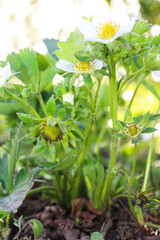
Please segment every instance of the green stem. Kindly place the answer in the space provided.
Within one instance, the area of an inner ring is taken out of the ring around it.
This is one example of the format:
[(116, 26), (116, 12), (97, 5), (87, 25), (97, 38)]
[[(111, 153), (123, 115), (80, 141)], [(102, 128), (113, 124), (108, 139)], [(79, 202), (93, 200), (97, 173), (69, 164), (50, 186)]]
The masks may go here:
[(160, 225), (153, 224), (148, 222), (146, 222), (141, 225), (145, 226), (147, 226), (145, 225), (149, 226), (159, 229), (160, 229)]
[[(110, 193), (113, 177), (111, 171), (115, 166), (116, 162), (118, 145), (118, 138), (114, 136), (113, 135), (112, 141), (110, 153), (110, 162), (108, 168), (106, 179), (102, 191), (101, 199), (102, 203), (104, 203), (106, 198), (106, 203), (109, 207)], [(110, 61), (111, 65), (111, 69), (110, 74), (111, 72), (111, 78), (109, 78), (109, 94), (110, 110), (113, 127), (114, 128), (116, 128), (114, 121), (114, 119), (117, 119), (117, 110), (118, 106), (117, 101), (117, 90), (116, 73), (115, 64), (112, 57), (112, 54), (109, 50)]]
[(117, 97), (119, 99), (120, 94), (122, 90), (122, 89), (128, 80), (129, 80), (134, 77), (138, 74), (144, 71), (146, 69), (144, 68), (146, 67), (142, 68), (134, 73), (128, 75), (124, 81), (123, 81), (118, 90)]
[(30, 190), (27, 195), (31, 195), (37, 193), (38, 192), (52, 190), (53, 192), (54, 188), (55, 187), (49, 186), (44, 186), (40, 187)]
[(112, 170), (114, 167), (116, 163), (117, 153), (118, 145), (118, 141), (117, 137), (113, 137), (111, 148), (110, 155), (110, 162), (108, 167), (106, 179), (104, 183), (104, 186), (102, 190), (101, 200), (103, 204), (105, 201), (106, 200), (106, 205), (109, 206), (110, 194), (111, 187), (113, 178), (112, 171)]
[(10, 225), (10, 221), (11, 213), (8, 213), (6, 220), (6, 228), (7, 228), (11, 227), (8, 225)]
[(82, 165), (87, 152), (88, 152), (88, 144), (91, 131), (91, 130), (93, 126), (94, 122), (92, 115), (90, 115), (87, 126), (85, 134), (85, 140), (84, 138), (83, 148), (77, 160), (77, 166), (80, 167)]
[(111, 52), (109, 51), (110, 60), (111, 66), (111, 78), (109, 78), (109, 94), (110, 110), (111, 116), (113, 127), (114, 128), (116, 127), (114, 121), (114, 119), (117, 119), (117, 90), (116, 73), (115, 64), (114, 64)]
[[(77, 174), (74, 185), (72, 193), (72, 197), (73, 199), (77, 197), (77, 194), (80, 182), (82, 169), (85, 157), (87, 155), (88, 151), (90, 135), (95, 121), (95, 117), (93, 118), (94, 113), (95, 115), (96, 109), (96, 105), (99, 91), (101, 82), (101, 80), (98, 80), (98, 84), (96, 92), (94, 99), (94, 101), (91, 101), (92, 105), (91, 107), (92, 113), (89, 118), (87, 125), (86, 131), (85, 133), (85, 137), (83, 145), (82, 150), (77, 160), (77, 168), (78, 166)], [(94, 103), (94, 107), (93, 105)]]
[(67, 175), (67, 171), (64, 172), (63, 181), (63, 208), (66, 209), (67, 207), (68, 202), (67, 195), (67, 182), (68, 178)]
[(33, 113), (36, 118), (40, 119), (40, 117), (33, 107), (28, 103), (26, 102), (22, 99), (15, 95), (11, 93), (5, 89), (6, 90), (4, 90), (6, 94), (7, 94), (11, 97), (17, 100), (22, 103), (26, 106), (28, 107), (26, 108), (29, 108), (32, 113)]
[(134, 159), (133, 163), (132, 170), (129, 182), (128, 191), (128, 201), (130, 209), (133, 215), (135, 215), (133, 207), (131, 200), (131, 193), (133, 181), (136, 164), (137, 154), (137, 144), (135, 144), (135, 150)]
[(37, 97), (39, 101), (45, 115), (46, 117), (47, 115), (46, 108), (44, 102), (40, 93), (38, 91), (37, 96)]
[(142, 74), (140, 77), (138, 84), (137, 84), (132, 97), (130, 101), (127, 109), (125, 115), (124, 122), (126, 119), (126, 114), (128, 110), (130, 110), (131, 107), (134, 99), (139, 88), (141, 84), (145, 79), (145, 74)]
[[(62, 197), (63, 190), (61, 184), (60, 176), (58, 172), (56, 170), (55, 175), (56, 181), (58, 188), (56, 189), (56, 193), (58, 201), (59, 202), (63, 203), (62, 202), (63, 196)], [(51, 158), (53, 162), (55, 162), (55, 158), (53, 154), (50, 142), (48, 142), (48, 146)]]
[(153, 149), (154, 137), (154, 131), (152, 134), (152, 138), (150, 144), (148, 155), (146, 168), (144, 180), (142, 190), (142, 192), (146, 191), (147, 184), (149, 176), (151, 165), (151, 158)]

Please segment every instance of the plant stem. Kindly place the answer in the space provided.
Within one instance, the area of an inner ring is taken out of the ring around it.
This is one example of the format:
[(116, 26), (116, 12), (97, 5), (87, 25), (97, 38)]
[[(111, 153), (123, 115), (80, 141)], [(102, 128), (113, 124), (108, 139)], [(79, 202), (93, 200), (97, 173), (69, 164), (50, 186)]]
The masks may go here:
[[(116, 163), (117, 154), (118, 144), (118, 138), (114, 136), (113, 136), (111, 145), (110, 156), (110, 160), (109, 164), (106, 178), (102, 192), (101, 199), (102, 203), (104, 203), (106, 198), (107, 203), (106, 201), (107, 206), (109, 205), (110, 195), (110, 191), (113, 177), (111, 171), (114, 167)], [(110, 110), (113, 128), (116, 128), (114, 121), (114, 119), (117, 119), (117, 107), (118, 109), (117, 100), (117, 88), (116, 77), (116, 73), (115, 64), (112, 57), (112, 53), (109, 51), (110, 60), (111, 66), (111, 78), (109, 78), (109, 94)]]
[(30, 195), (31, 195), (35, 193), (43, 191), (52, 190), (53, 192), (54, 188), (55, 187), (49, 186), (44, 186), (37, 188), (33, 189), (28, 192), (27, 196)]
[(111, 187), (113, 178), (112, 172), (111, 172), (114, 167), (116, 163), (117, 153), (118, 145), (118, 141), (117, 137), (113, 137), (110, 154), (110, 162), (108, 167), (106, 179), (104, 183), (104, 186), (102, 192), (101, 199), (102, 203), (104, 203), (106, 199), (106, 205), (109, 206), (110, 194)]
[(116, 77), (116, 73), (115, 64), (114, 64), (111, 52), (109, 51), (110, 60), (111, 66), (111, 78), (109, 78), (109, 97), (110, 107), (110, 111), (113, 127), (114, 128), (116, 127), (114, 121), (114, 119), (117, 119), (117, 88)]
[(135, 144), (134, 159), (132, 169), (131, 175), (129, 180), (128, 193), (128, 201), (130, 209), (133, 215), (135, 215), (133, 207), (131, 200), (131, 193), (133, 181), (136, 164), (137, 154), (137, 144)]
[(67, 171), (64, 171), (63, 180), (63, 208), (66, 209), (67, 207), (68, 202), (67, 193), (67, 182), (68, 178), (67, 175)]
[(8, 213), (6, 220), (6, 228), (9, 228), (10, 222), (11, 213)]
[(150, 144), (148, 155), (147, 159), (147, 163), (146, 167), (144, 180), (142, 188), (142, 192), (146, 191), (147, 184), (149, 176), (151, 165), (151, 158), (153, 149), (154, 137), (154, 131), (152, 134), (152, 138)]
[(8, 90), (4, 89), (5, 93), (12, 97), (13, 98), (24, 104), (26, 107), (27, 105), (27, 109), (28, 107), (32, 113), (33, 113), (36, 118), (40, 119), (40, 117), (33, 107), (28, 103), (22, 99), (15, 95), (9, 92)]
[(119, 99), (120, 94), (122, 90), (122, 89), (128, 80), (129, 80), (134, 77), (138, 74), (144, 71), (145, 70), (146, 70), (144, 66), (143, 68), (142, 68), (139, 70), (133, 73), (128, 75), (124, 81), (123, 81), (118, 90), (117, 97)]
[(132, 104), (138, 90), (141, 84), (145, 79), (145, 74), (142, 74), (140, 77), (138, 84), (137, 84), (132, 97), (130, 101), (127, 109), (125, 115), (124, 122), (126, 119), (126, 114), (128, 110), (130, 110)]
[[(86, 131), (85, 133), (85, 137), (83, 145), (82, 150), (77, 160), (77, 165), (78, 169), (77, 170), (77, 174), (74, 185), (72, 193), (72, 197), (73, 199), (77, 197), (77, 194), (80, 182), (81, 175), (83, 163), (84, 163), (85, 156), (87, 155), (88, 151), (90, 135), (95, 121), (95, 116), (94, 119), (92, 115), (90, 115), (89, 118), (87, 125)], [(92, 105), (91, 106), (92, 114), (95, 114), (96, 110), (96, 106), (99, 90), (100, 88), (101, 80), (98, 80), (98, 84), (94, 99), (94, 101), (91, 101)]]
[[(56, 195), (59, 203), (60, 201), (62, 204), (63, 201), (63, 199), (62, 201), (63, 197), (61, 193), (63, 193), (63, 190), (61, 185), (60, 176), (58, 172), (56, 170), (55, 175), (55, 176), (58, 188), (56, 190)], [(55, 158), (53, 154), (50, 142), (48, 142), (48, 146), (51, 158), (53, 162), (55, 162)], [(61, 194), (61, 198), (60, 200), (60, 196)]]
[(47, 117), (47, 114), (45, 105), (41, 95), (39, 91), (37, 94), (36, 94), (41, 106), (46, 117)]

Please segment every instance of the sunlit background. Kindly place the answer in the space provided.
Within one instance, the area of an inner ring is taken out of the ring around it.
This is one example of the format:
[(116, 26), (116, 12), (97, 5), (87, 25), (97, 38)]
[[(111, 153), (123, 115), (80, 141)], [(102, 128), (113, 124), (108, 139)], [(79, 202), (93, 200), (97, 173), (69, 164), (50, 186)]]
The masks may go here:
[(31, 47), (37, 51), (45, 53), (46, 49), (42, 41), (45, 38), (54, 38), (64, 40), (68, 38), (70, 33), (76, 26), (78, 20), (83, 16), (89, 17), (93, 15), (97, 16), (106, 14), (112, 10), (122, 10), (129, 13), (127, 14), (141, 16), (153, 23), (152, 34), (158, 34), (160, 31), (160, 26), (157, 24), (160, 23), (159, 8), (159, 0), (155, 1), (149, 0), (100, 0), (0, 0), (0, 27), (1, 31), (0, 44), (1, 48), (0, 53), (0, 60), (5, 60), (7, 54), (13, 51), (17, 51), (22, 48)]

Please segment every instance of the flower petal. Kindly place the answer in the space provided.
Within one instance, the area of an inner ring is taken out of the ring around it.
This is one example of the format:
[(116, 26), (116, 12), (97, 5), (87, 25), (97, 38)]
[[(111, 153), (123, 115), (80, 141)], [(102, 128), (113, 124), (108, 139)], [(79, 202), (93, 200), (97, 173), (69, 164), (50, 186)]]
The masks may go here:
[(56, 66), (57, 68), (67, 72), (73, 72), (73, 73), (77, 72), (74, 68), (74, 64), (68, 61), (64, 60), (59, 60), (56, 64)]
[(68, 103), (72, 105), (74, 104), (74, 95), (70, 92), (66, 93), (68, 94), (64, 94), (62, 95), (63, 103)]
[(93, 61), (94, 67), (94, 68), (98, 70), (103, 69), (101, 68), (105, 65), (104, 64), (103, 60), (96, 59)]

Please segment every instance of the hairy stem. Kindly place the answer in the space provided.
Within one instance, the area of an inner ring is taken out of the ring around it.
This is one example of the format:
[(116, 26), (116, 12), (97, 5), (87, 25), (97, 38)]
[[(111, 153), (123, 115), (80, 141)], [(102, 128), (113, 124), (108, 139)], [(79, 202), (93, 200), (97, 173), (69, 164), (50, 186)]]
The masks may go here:
[(6, 94), (7, 94), (11, 97), (17, 100), (25, 105), (33, 114), (36, 118), (40, 119), (40, 117), (34, 108), (27, 102), (17, 96), (13, 94), (7, 90), (6, 89), (4, 90)]
[(130, 110), (131, 107), (134, 99), (135, 99), (136, 94), (140, 86), (145, 79), (145, 75), (147, 74), (142, 74), (139, 79), (139, 80), (138, 84), (137, 84), (132, 97), (126, 110), (124, 121), (126, 120), (126, 114), (128, 110)]
[[(114, 136), (113, 135), (112, 140), (110, 154), (110, 160), (109, 164), (106, 178), (103, 189), (102, 190), (101, 200), (103, 204), (104, 203), (106, 199), (106, 203), (108, 207), (109, 205), (110, 195), (110, 191), (112, 183), (113, 177), (111, 171), (114, 167), (116, 163), (117, 154), (118, 146), (118, 138)], [(116, 75), (116, 71), (115, 64), (112, 57), (112, 54), (109, 50), (110, 61), (111, 65), (111, 69), (110, 72), (111, 78), (109, 78), (109, 94), (110, 110), (113, 128), (116, 128), (114, 121), (114, 119), (117, 119), (117, 107), (118, 109), (117, 100), (117, 90)]]
[(135, 144), (135, 148), (134, 157), (132, 169), (131, 174), (129, 181), (128, 192), (128, 201), (130, 209), (133, 215), (135, 215), (133, 207), (131, 200), (131, 193), (133, 181), (136, 164), (137, 154), (137, 144)]
[(55, 187), (49, 186), (41, 186), (43, 187), (39, 187), (31, 190), (27, 193), (27, 195), (31, 195), (37, 193), (38, 192), (52, 190), (53, 192), (54, 188)]
[(147, 70), (144, 68), (146, 67), (142, 68), (139, 70), (133, 73), (128, 75), (125, 79), (120, 86), (118, 90), (117, 97), (119, 99), (120, 94), (123, 88), (127, 81), (131, 79), (145, 70)]
[(85, 158), (88, 152), (89, 143), (91, 131), (95, 121), (95, 117), (93, 117), (96, 111), (96, 105), (99, 91), (101, 82), (101, 80), (98, 80), (98, 84), (94, 99), (95, 100), (90, 102), (92, 103), (91, 109), (93, 113), (93, 115), (90, 115), (87, 125), (86, 131), (85, 133), (85, 137), (83, 145), (82, 150), (77, 160), (77, 168), (78, 166), (77, 174), (74, 185), (72, 193), (72, 198), (78, 197), (77, 196), (77, 194), (80, 182), (82, 169), (84, 161)]
[(143, 193), (145, 190), (146, 192), (147, 184), (148, 180), (151, 166), (151, 160), (153, 148), (154, 138), (154, 131), (152, 134), (152, 138), (150, 144), (148, 155), (147, 159), (147, 163), (146, 167), (144, 180), (142, 188)]
[(37, 97), (39, 101), (45, 115), (46, 117), (47, 115), (46, 108), (44, 102), (40, 93), (38, 91), (37, 96)]

